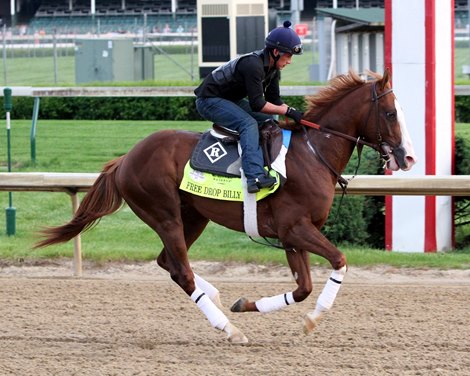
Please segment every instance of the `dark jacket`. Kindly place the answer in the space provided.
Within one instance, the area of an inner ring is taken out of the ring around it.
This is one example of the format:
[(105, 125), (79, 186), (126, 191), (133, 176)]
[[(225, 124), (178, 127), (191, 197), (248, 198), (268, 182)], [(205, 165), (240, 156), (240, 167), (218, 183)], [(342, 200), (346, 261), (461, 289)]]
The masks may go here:
[(233, 101), (239, 101), (247, 96), (252, 110), (258, 112), (263, 108), (267, 101), (277, 105), (284, 104), (280, 97), (279, 83), (280, 77), (280, 71), (276, 69), (269, 69), (269, 53), (265, 50), (255, 51), (255, 52), (240, 56), (230, 61), (216, 69), (204, 79), (202, 83), (194, 91), (197, 97), (219, 97)]

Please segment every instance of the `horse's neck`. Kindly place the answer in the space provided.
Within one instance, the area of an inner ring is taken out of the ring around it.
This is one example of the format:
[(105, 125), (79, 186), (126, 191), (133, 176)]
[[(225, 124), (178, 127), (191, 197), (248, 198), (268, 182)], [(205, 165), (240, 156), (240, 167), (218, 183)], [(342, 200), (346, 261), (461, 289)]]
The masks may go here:
[(368, 121), (370, 113), (370, 108), (364, 98), (369, 96), (370, 85), (362, 85), (350, 90), (350, 91), (340, 98), (329, 102), (324, 101), (315, 109), (306, 114), (306, 119), (314, 122), (320, 125), (324, 129), (328, 129), (349, 136), (350, 140), (335, 134), (329, 133), (325, 130), (319, 131), (312, 129), (308, 130), (309, 138), (324, 160), (326, 160), (336, 173), (341, 174), (348, 163), (356, 144), (354, 141), (358, 138), (363, 130), (362, 128)]
[[(350, 159), (355, 147), (355, 143), (338, 135), (331, 134), (326, 131), (318, 131), (311, 128), (308, 132), (308, 136), (317, 151), (330, 165), (338, 174), (342, 173)], [(330, 129), (355, 138), (359, 135), (359, 124), (355, 124), (354, 122), (348, 122), (341, 119), (336, 119), (333, 115), (331, 120), (325, 117), (318, 122), (324, 129)]]

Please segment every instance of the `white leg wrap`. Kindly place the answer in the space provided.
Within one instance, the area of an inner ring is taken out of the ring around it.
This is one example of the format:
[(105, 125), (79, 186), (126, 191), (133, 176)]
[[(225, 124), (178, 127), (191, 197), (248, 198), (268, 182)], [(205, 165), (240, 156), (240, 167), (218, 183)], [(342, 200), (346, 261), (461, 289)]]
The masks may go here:
[(278, 310), (284, 308), (289, 305), (295, 304), (292, 291), (288, 293), (282, 294), (276, 296), (263, 298), (255, 302), (255, 304), (259, 312), (266, 313)]
[(323, 312), (331, 308), (335, 300), (337, 294), (341, 286), (344, 276), (346, 272), (346, 266), (343, 266), (341, 269), (333, 271), (330, 277), (324, 287), (322, 292), (318, 298), (316, 307), (315, 311)]
[(198, 287), (204, 292), (208, 295), (208, 297), (212, 300), (219, 294), (219, 290), (216, 288), (211, 284), (195, 273), (194, 274), (195, 278), (195, 282), (197, 286)]
[(198, 308), (202, 311), (213, 327), (218, 329), (223, 330), (229, 321), (222, 311), (216, 306), (204, 292), (202, 289), (197, 286), (195, 290), (191, 295), (191, 299), (197, 304)]

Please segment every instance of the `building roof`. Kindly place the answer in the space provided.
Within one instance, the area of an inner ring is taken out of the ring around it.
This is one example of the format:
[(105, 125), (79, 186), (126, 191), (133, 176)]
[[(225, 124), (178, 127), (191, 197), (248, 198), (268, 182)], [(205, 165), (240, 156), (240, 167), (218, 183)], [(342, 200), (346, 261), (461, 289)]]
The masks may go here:
[(317, 14), (339, 20), (342, 26), (340, 31), (347, 31), (359, 29), (383, 29), (384, 25), (384, 9), (382, 8), (316, 8)]

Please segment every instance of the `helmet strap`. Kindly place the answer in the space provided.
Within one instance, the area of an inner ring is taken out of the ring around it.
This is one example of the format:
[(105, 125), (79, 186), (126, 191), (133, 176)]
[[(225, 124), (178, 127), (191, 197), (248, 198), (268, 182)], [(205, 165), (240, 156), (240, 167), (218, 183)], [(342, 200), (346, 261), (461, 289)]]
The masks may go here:
[(276, 64), (279, 59), (280, 59), (281, 55), (279, 52), (277, 56), (274, 54), (274, 49), (269, 49), (269, 54), (272, 58), (273, 59), (275, 64)]

